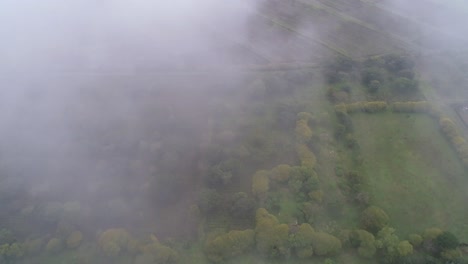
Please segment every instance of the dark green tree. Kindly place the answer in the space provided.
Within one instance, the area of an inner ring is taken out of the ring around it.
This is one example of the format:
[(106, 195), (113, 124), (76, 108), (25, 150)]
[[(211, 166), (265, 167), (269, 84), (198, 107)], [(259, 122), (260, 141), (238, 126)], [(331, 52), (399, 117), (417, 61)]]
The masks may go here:
[(444, 231), (443, 233), (438, 236), (435, 240), (435, 245), (441, 250), (450, 249), (454, 249), (458, 247), (459, 245), (459, 241), (457, 237), (452, 233), (447, 231)]
[(379, 231), (388, 224), (389, 218), (387, 214), (381, 209), (375, 206), (371, 206), (364, 210), (361, 216), (361, 224), (363, 228), (373, 233), (377, 233)]

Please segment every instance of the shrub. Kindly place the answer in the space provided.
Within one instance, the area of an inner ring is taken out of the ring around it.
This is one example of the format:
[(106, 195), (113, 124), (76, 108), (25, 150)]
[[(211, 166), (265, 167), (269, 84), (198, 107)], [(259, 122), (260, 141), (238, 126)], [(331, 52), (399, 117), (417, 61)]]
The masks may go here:
[(382, 101), (375, 101), (373, 102), (369, 102), (365, 103), (364, 107), (364, 111), (369, 113), (373, 113), (386, 111), (388, 106), (386, 102)]
[(312, 246), (316, 255), (321, 256), (325, 256), (334, 255), (338, 253), (341, 249), (341, 241), (337, 238), (329, 234), (322, 232), (315, 232), (312, 237)]
[(372, 80), (368, 85), (368, 90), (370, 93), (374, 93), (378, 91), (379, 90), (381, 86), (381, 82), (378, 80)]
[[(457, 249), (446, 249), (441, 252), (441, 257), (446, 260), (453, 261), (458, 259), (462, 257), (462, 253)], [(449, 262), (452, 263), (454, 262)]]
[(52, 253), (56, 253), (62, 250), (63, 246), (62, 241), (60, 239), (56, 238), (53, 238), (49, 240), (46, 246), (46, 251)]
[(388, 54), (390, 55), (386, 55), (383, 57), (385, 68), (389, 71), (393, 73), (401, 72), (403, 70), (410, 70), (414, 68), (414, 62), (407, 56), (399, 54)]
[(207, 255), (208, 259), (214, 262), (221, 262), (229, 259), (246, 253), (251, 250), (254, 246), (255, 242), (255, 234), (254, 230), (249, 229), (241, 231), (234, 230), (229, 232), (229, 233), (218, 236), (210, 240), (205, 243), (205, 254)]
[(409, 237), (409, 242), (415, 247), (416, 247), (420, 246), (423, 241), (423, 239), (420, 235), (416, 234), (411, 234)]
[(245, 193), (241, 192), (239, 192), (234, 194), (231, 200), (231, 205), (229, 209), (229, 211), (232, 217), (245, 219), (249, 219), (254, 216), (255, 205), (255, 201), (251, 198)]
[(412, 244), (409, 243), (411, 242), (404, 240), (406, 241), (401, 241), (398, 245), (398, 252), (400, 256), (405, 256), (409, 255), (413, 253), (413, 248)]
[(264, 170), (260, 170), (255, 173), (252, 178), (252, 192), (256, 198), (262, 201), (266, 198), (268, 190), (269, 190), (269, 182), (268, 171)]
[(388, 227), (384, 227), (378, 232), (377, 236), (376, 247), (380, 249), (386, 259), (392, 260), (396, 259), (399, 255), (398, 248), (399, 242), (400, 242), (398, 237), (395, 233), (395, 229)]
[(301, 193), (307, 194), (312, 191), (317, 190), (319, 184), (318, 179), (316, 172), (312, 169), (308, 167), (302, 166), (296, 166), (292, 167), (291, 174), (288, 184), (289, 188), (290, 188), (291, 192), (296, 194)]
[(81, 232), (79, 231), (73, 231), (68, 237), (66, 241), (67, 247), (71, 249), (76, 248), (81, 244), (83, 237)]
[(289, 229), (288, 225), (284, 224), (279, 224), (278, 220), (272, 215), (267, 212), (264, 208), (257, 209), (256, 218), (255, 237), (257, 250), (262, 254), (267, 256), (276, 258), (289, 256), (290, 252), (289, 233)]
[(396, 79), (395, 79), (392, 85), (392, 87), (395, 91), (400, 92), (410, 92), (416, 90), (418, 86), (418, 82), (415, 80), (411, 80), (407, 78), (401, 77)]
[(444, 134), (450, 139), (454, 138), (454, 137), (458, 136), (458, 130), (457, 132), (456, 126), (454, 122), (448, 118), (444, 117), (439, 120), (439, 125)]
[(371, 232), (376, 233), (388, 224), (389, 218), (387, 214), (381, 209), (375, 206), (371, 206), (369, 207), (363, 211), (361, 218), (361, 224), (363, 228)]
[(368, 258), (370, 258), (374, 256), (376, 252), (375, 238), (372, 234), (364, 230), (356, 230), (350, 233), (350, 242), (352, 246), (358, 247), (358, 254), (363, 257)]
[(308, 192), (310, 193), (308, 194), (310, 198), (319, 203), (322, 203), (323, 199), (323, 191), (319, 190), (315, 190), (317, 191)]
[(429, 228), (424, 231), (422, 236), (424, 240), (428, 241), (429, 240), (433, 240), (437, 238), (437, 237), (443, 233), (443, 231), (441, 229), (437, 228)]
[(281, 164), (272, 169), (270, 174), (270, 178), (275, 181), (279, 183), (284, 183), (288, 181), (290, 177), (291, 170), (291, 166), (285, 164)]
[(219, 192), (213, 189), (203, 189), (198, 195), (198, 199), (197, 204), (202, 213), (208, 214), (213, 212), (217, 210), (221, 205), (222, 201), (222, 197), (219, 193)]
[(130, 234), (124, 229), (120, 228), (113, 228), (107, 230), (100, 234), (98, 244), (100, 248), (106, 256), (111, 257), (116, 257), (127, 248), (127, 245), (130, 238)]
[(296, 148), (297, 153), (301, 162), (301, 165), (312, 169), (315, 167), (316, 163), (316, 158), (315, 154), (311, 151), (309, 149), (307, 146), (308, 145), (298, 145)]
[(440, 249), (446, 250), (447, 249), (454, 249), (458, 247), (459, 246), (459, 242), (457, 237), (452, 233), (447, 231), (446, 231), (442, 233), (435, 239), (435, 245)]
[(302, 119), (301, 119), (296, 122), (296, 129), (295, 127), (296, 136), (297, 140), (302, 143), (306, 143), (311, 139), (312, 135), (312, 131), (307, 124), (307, 121)]
[(362, 84), (366, 86), (367, 87), (369, 87), (372, 81), (379, 81), (377, 82), (382, 83), (384, 82), (385, 74), (383, 70), (379, 68), (375, 67), (370, 67), (372, 68), (366, 68), (362, 71), (361, 76)]
[(17, 263), (13, 260), (19, 258), (24, 256), (25, 250), (24, 252), (24, 248), (21, 244), (17, 243), (14, 243), (10, 244), (4, 244), (0, 245), (0, 256), (6, 261), (1, 263)]
[(313, 248), (312, 243), (313, 236), (315, 232), (313, 228), (308, 224), (301, 224), (292, 239), (292, 243), (296, 251), (296, 255), (300, 258), (308, 258), (312, 256), (313, 256), (314, 252)]
[(157, 263), (166, 264), (177, 263), (179, 257), (177, 252), (169, 247), (162, 244), (156, 239), (153, 242), (143, 247), (143, 252), (152, 262), (149, 263)]

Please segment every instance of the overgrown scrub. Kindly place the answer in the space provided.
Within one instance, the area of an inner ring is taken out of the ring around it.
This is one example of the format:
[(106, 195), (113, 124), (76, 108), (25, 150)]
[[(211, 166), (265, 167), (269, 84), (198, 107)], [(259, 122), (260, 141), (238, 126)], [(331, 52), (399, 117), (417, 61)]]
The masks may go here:
[(347, 113), (363, 112), (370, 113), (374, 113), (383, 112), (387, 110), (388, 108), (388, 104), (384, 101), (372, 101), (370, 102), (358, 102), (347, 104), (342, 104), (335, 106), (335, 110), (338, 111), (344, 111)]
[(459, 132), (455, 124), (452, 120), (447, 117), (441, 117), (439, 120), (439, 125), (441, 130), (456, 151), (458, 155), (465, 167), (468, 167), (468, 144)]

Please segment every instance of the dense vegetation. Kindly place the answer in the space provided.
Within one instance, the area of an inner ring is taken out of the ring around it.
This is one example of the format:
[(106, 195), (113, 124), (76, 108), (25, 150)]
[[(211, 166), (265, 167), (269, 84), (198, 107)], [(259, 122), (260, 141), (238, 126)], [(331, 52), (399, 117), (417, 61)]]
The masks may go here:
[[(415, 51), (416, 41), (408, 41), (408, 31), (427, 33), (425, 26), (415, 22), (409, 26), (397, 19), (405, 16), (391, 8), (386, 1), (293, 1), (267, 0), (251, 15), (249, 37), (241, 46), (247, 61), (226, 70), (161, 72), (133, 76), (66, 77), (72, 100), (51, 116), (41, 116), (40, 105), (48, 105), (51, 94), (39, 91), (26, 95), (26, 105), (37, 102), (37, 108), (20, 108), (21, 114), (35, 122), (15, 120), (8, 123), (0, 157), (0, 263), (160, 263), (344, 263), (423, 264), (468, 263), (468, 234), (465, 209), (468, 161), (467, 132), (459, 109), (466, 104), (458, 98), (464, 93), (456, 88), (441, 100), (436, 96), (440, 91), (436, 80), (428, 77), (429, 69), (440, 67), (434, 62), (423, 68), (428, 58)], [(45, 76), (25, 85), (36, 85), (56, 88), (63, 84), (63, 77)], [(335, 26), (314, 31), (302, 25), (328, 23)], [(284, 41), (277, 46), (269, 42), (274, 36)], [(14, 82), (6, 78), (0, 81), (4, 86)]]

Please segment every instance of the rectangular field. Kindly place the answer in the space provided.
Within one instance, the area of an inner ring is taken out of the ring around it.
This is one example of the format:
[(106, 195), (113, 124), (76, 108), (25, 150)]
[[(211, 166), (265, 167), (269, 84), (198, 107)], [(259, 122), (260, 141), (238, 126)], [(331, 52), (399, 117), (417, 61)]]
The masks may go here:
[(454, 151), (440, 132), (436, 122), (428, 116), (421, 114), (404, 114), (382, 113), (373, 115), (367, 114), (357, 114), (352, 116), (355, 129), (355, 135), (360, 145), (363, 160), (363, 164), (359, 170), (366, 178), (368, 182), (368, 188), (372, 198), (371, 203), (383, 208), (391, 218), (390, 223), (403, 238), (412, 233), (418, 233), (425, 229), (433, 226), (452, 231), (462, 240), (468, 239), (466, 202), (468, 198), (468, 176)]

